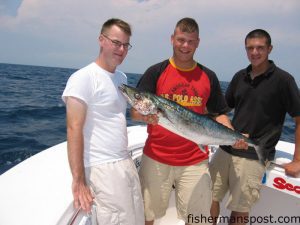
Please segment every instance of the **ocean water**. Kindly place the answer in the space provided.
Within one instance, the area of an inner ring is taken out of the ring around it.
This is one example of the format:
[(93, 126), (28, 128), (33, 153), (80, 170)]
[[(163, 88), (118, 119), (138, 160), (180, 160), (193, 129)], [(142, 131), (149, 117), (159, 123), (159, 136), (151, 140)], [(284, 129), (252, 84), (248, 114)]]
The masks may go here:
[[(68, 78), (76, 69), (35, 66), (8, 64), (0, 64), (0, 174), (29, 157), (52, 146), (60, 143), (66, 140), (65, 106), (61, 99), (61, 95), (63, 91)], [(295, 126), (291, 117), (287, 116), (282, 134), (281, 139), (285, 141), (294, 142), (294, 132)], [(128, 77), (128, 85), (135, 86), (141, 75), (132, 73), (126, 73)], [(129, 127), (138, 123), (131, 120), (127, 114), (127, 120)], [(227, 82), (221, 82), (222, 91), (225, 91), (228, 84)]]

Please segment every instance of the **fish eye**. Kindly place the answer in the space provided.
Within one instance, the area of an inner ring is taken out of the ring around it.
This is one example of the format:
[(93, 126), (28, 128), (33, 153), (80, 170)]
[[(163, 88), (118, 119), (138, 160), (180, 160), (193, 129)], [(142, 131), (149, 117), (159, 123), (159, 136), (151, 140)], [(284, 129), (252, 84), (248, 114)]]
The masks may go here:
[(136, 94), (135, 92), (134, 97), (139, 100), (140, 98), (141, 100), (141, 95), (137, 93)]

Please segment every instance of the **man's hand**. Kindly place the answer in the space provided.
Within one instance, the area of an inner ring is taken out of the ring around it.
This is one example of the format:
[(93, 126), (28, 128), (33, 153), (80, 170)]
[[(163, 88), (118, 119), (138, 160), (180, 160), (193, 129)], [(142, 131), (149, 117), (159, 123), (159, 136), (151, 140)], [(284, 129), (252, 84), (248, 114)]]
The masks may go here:
[[(244, 139), (239, 139), (239, 141), (238, 139), (234, 145), (232, 145), (233, 148), (238, 149), (242, 149), (247, 150), (248, 148), (248, 143), (243, 140)], [(249, 134), (244, 134), (242, 135), (248, 138), (249, 136)]]
[(156, 115), (158, 114), (151, 114), (147, 115), (143, 115), (142, 117), (142, 121), (148, 124), (157, 125), (159, 120), (158, 116)]
[(298, 178), (300, 177), (300, 161), (291, 161), (290, 163), (284, 164), (283, 165), (284, 170), (285, 168), (285, 173), (290, 176)]
[(236, 141), (234, 145), (232, 145), (233, 148), (238, 149), (242, 149), (247, 150), (248, 148), (248, 143), (243, 140), (244, 139), (240, 139)]
[(73, 181), (72, 185), (72, 189), (74, 201), (74, 207), (77, 209), (81, 207), (85, 212), (90, 213), (91, 211), (91, 206), (93, 202), (93, 197), (91, 193), (90, 189), (85, 183), (81, 182), (77, 182)]
[(158, 124), (158, 119), (159, 121), (158, 115), (156, 114), (143, 115), (133, 108), (132, 107), (130, 111), (131, 117), (132, 119), (136, 121), (144, 122), (145, 123), (154, 125)]

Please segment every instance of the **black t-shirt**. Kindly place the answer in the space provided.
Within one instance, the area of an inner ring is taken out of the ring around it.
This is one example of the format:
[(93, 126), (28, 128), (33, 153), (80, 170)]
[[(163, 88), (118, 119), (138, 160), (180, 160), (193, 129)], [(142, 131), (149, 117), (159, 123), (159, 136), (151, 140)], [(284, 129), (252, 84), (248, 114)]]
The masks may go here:
[[(267, 139), (264, 145), (264, 155), (266, 159), (273, 160), (275, 153), (275, 146), (279, 140), (286, 114), (287, 112), (291, 117), (300, 116), (300, 95), (299, 90), (293, 77), (285, 71), (279, 68), (270, 60), (270, 66), (266, 72), (258, 76), (252, 80), (250, 76), (251, 69), (251, 65), (244, 69), (236, 73), (229, 85), (225, 96), (227, 103), (230, 108), (234, 108), (234, 114), (232, 122), (234, 128), (239, 132), (249, 134), (251, 139), (262, 141), (263, 139)], [(252, 159), (257, 159), (257, 156), (253, 148), (250, 147), (247, 151), (234, 149), (230, 146), (222, 146), (222, 149), (231, 154)]]

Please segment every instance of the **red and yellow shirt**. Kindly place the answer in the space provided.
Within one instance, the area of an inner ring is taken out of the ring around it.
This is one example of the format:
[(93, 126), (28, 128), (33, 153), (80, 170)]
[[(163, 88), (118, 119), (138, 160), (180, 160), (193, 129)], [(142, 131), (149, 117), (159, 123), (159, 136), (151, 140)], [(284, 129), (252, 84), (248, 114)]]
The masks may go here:
[[(206, 113), (207, 111), (214, 114), (221, 114), (227, 112), (227, 106), (224, 100), (218, 80), (214, 72), (199, 64), (195, 64), (195, 66), (189, 70), (183, 70), (175, 66), (175, 64), (170, 60), (166, 60), (149, 68), (144, 74), (138, 84), (138, 89), (151, 92), (176, 102), (181, 105), (197, 113), (202, 114)], [(197, 144), (170, 131), (159, 125), (148, 125), (148, 137), (144, 149), (144, 154), (153, 159), (166, 164), (176, 166), (186, 166), (196, 164), (208, 158), (208, 150), (204, 154), (199, 148)]]

